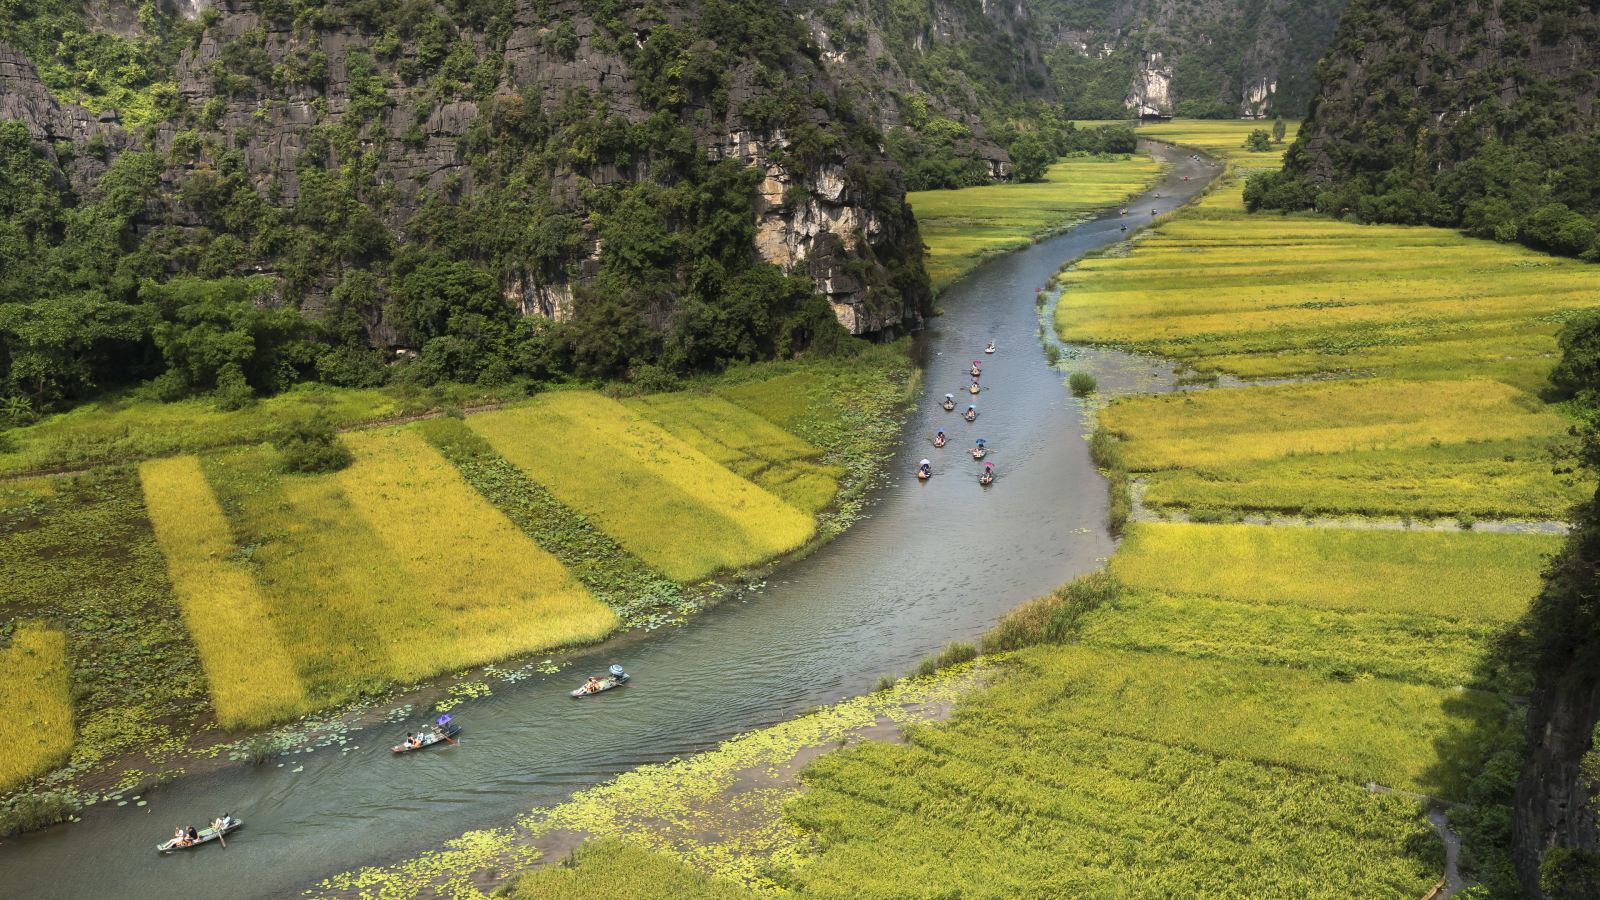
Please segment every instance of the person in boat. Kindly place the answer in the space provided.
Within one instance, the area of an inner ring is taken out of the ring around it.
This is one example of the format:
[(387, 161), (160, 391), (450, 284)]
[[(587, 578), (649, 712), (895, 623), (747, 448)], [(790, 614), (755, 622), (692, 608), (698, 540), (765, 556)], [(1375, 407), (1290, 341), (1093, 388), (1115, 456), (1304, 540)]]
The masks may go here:
[(176, 846), (184, 846), (188, 843), (186, 832), (183, 826), (179, 825), (175, 829), (173, 841)]
[(918, 476), (924, 478), (931, 477), (931, 462), (924, 458), (919, 465), (918, 470)]
[(946, 434), (944, 429), (939, 429), (937, 432), (933, 442), (935, 447), (943, 447), (946, 442)]
[(972, 368), (970, 373), (975, 379), (981, 375), (980, 364), (976, 359), (972, 364)]
[(980, 483), (986, 484), (990, 482), (994, 479), (994, 467), (992, 463), (985, 463), (980, 479)]
[(1121, 233), (1122, 232), (1126, 232), (1127, 228), (1126, 224), (1122, 224), (1120, 228)]
[(976, 442), (975, 446), (971, 452), (975, 458), (980, 458), (987, 453), (986, 443), (985, 439), (980, 438)]
[(197, 829), (192, 824), (186, 828), (186, 834), (185, 845), (193, 844), (198, 842), (199, 837)]
[(600, 676), (590, 676), (584, 686), (584, 692), (591, 694), (599, 691), (602, 683)]
[(953, 394), (946, 394), (944, 399), (943, 408), (947, 411), (954, 410), (955, 404)]
[(964, 416), (968, 422), (973, 421), (977, 416), (975, 406), (969, 405)]
[(994, 352), (996, 348), (995, 345), (995, 341), (990, 340), (985, 348), (987, 352)]

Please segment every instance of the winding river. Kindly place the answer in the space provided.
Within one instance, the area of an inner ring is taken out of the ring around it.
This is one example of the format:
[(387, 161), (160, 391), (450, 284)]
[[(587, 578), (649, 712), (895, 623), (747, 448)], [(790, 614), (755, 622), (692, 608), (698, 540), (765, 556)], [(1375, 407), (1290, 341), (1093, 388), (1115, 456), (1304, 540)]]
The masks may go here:
[[(293, 765), (239, 768), (186, 778), (146, 794), (147, 807), (92, 806), (78, 822), (0, 844), (0, 885), (13, 897), (259, 897), (292, 894), (333, 873), (411, 856), (469, 829), (505, 823), (529, 807), (551, 803), (627, 769), (712, 747), (735, 734), (790, 718), (807, 708), (866, 692), (882, 673), (901, 673), (951, 640), (975, 638), (1006, 611), (1098, 566), (1114, 549), (1105, 529), (1106, 490), (1087, 454), (1080, 405), (1041, 354), (1034, 294), (1063, 263), (1120, 239), (1119, 217), (1114, 210), (1063, 234), (987, 263), (940, 297), (943, 312), (917, 342), (926, 384), (887, 479), (860, 522), (818, 553), (774, 573), (764, 590), (697, 615), (688, 624), (622, 643), (557, 674), (496, 686), (494, 696), (462, 706), (463, 746), (395, 759), (386, 751), (397, 730), (376, 725), (353, 735), (359, 750), (295, 755)], [(1164, 145), (1149, 148), (1173, 165), (1165, 180), (1130, 208), (1129, 227), (1149, 222), (1152, 207), (1164, 212), (1202, 188), (1216, 170)], [(247, 822), (226, 851), (210, 848), (160, 858), (152, 849), (179, 821), (201, 823), (226, 810)], [(566, 696), (581, 674), (613, 660), (624, 661), (635, 681), (628, 689), (583, 703)], [(1146, 389), (1170, 370), (1150, 361), (1096, 352), (1103, 388), (1135, 380)], [(937, 405), (947, 391), (968, 403), (966, 368), (975, 357), (985, 360), (979, 419), (971, 426)], [(965, 451), (978, 436), (988, 439), (1000, 478), (986, 490)], [(932, 458), (939, 476), (920, 484), (911, 476), (920, 457)], [(928, 438), (938, 426), (951, 432), (950, 446), (934, 451)], [(988, 339), (1000, 352), (981, 356)]]

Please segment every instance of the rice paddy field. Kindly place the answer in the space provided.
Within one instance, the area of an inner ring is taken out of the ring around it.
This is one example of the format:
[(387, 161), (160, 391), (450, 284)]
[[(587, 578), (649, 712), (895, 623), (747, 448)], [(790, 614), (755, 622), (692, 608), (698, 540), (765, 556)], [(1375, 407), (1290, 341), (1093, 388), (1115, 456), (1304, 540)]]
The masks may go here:
[(1124, 440), (1123, 455), (1145, 482), (1144, 501), (1152, 510), (1549, 520), (1561, 518), (1583, 489), (1553, 472), (1547, 450), (1568, 428), (1562, 411), (1540, 399), (1556, 352), (1554, 335), (1566, 318), (1592, 305), (1600, 276), (1587, 264), (1435, 228), (1360, 225), (1307, 216), (1251, 215), (1243, 211), (1239, 183), (1219, 189), (1133, 244), (1133, 252), (1082, 261), (1064, 272), (1055, 325), (1063, 340), (1111, 345), (1176, 359), (1199, 380), (1229, 377), (1262, 383), (1245, 389), (1125, 398), (1104, 411), (1100, 422)]
[[(260, 440), (283, 420), (315, 407), (336, 423), (399, 411), (392, 396), (373, 392), (267, 401), (240, 416), (180, 403), (133, 430), (135, 406), (84, 410), (33, 425), (49, 452), (29, 460), (145, 459), (140, 463), (93, 465), (81, 472), (0, 480), (0, 651), (8, 696), (27, 705), (37, 739), (0, 741), (0, 793), (17, 784), (72, 784), (136, 753), (145, 771), (178, 762), (200, 735), (262, 726), (467, 667), (604, 638), (622, 624), (661, 624), (697, 607), (696, 593), (682, 584), (761, 565), (816, 538), (819, 520), (840, 531), (898, 424), (898, 411), (915, 379), (902, 349), (882, 346), (845, 360), (746, 367), (679, 393), (619, 401), (584, 391), (546, 395), (499, 412), (347, 431), (339, 436), (355, 462), (336, 474), (286, 474), (277, 450)], [(502, 457), (475, 428), (487, 416), (483, 431), (514, 442)], [(559, 467), (516, 451), (554, 447)], [(593, 488), (626, 485), (621, 504)], [(57, 684), (55, 708), (43, 695)]]
[(802, 547), (816, 531), (814, 518), (717, 463), (712, 457), (607, 397), (585, 392), (563, 392), (540, 397), (528, 406), (475, 416), (468, 422), (500, 454), (545, 486), (562, 502), (590, 518), (627, 549), (672, 579), (687, 582), (756, 563)]
[(1072, 224), (1088, 213), (1116, 205), (1152, 184), (1161, 174), (1161, 164), (1145, 154), (1122, 156), (1084, 156), (1067, 158), (1050, 166), (1043, 182), (992, 185), (960, 189), (914, 192), (907, 194), (928, 251), (925, 264), (936, 292), (943, 289), (989, 257), (1025, 246), (1039, 237)]
[(70, 751), (74, 736), (73, 713), (69, 687), (65, 637), (62, 632), (32, 623), (20, 623), (9, 636), (9, 646), (0, 650), (0, 694), (6, 698), (7, 713), (0, 725), (0, 740), (13, 749), (0, 760), (0, 791), (8, 790), (34, 773), (64, 761)]
[(1252, 131), (1259, 129), (1271, 131), (1273, 122), (1260, 120), (1221, 120), (1176, 119), (1163, 123), (1138, 123), (1135, 130), (1138, 136), (1198, 149), (1210, 155), (1246, 168), (1276, 168), (1281, 165), (1284, 151), (1294, 142), (1299, 130), (1299, 122), (1286, 120), (1287, 131), (1283, 142), (1274, 144), (1270, 152), (1257, 152), (1246, 149), (1246, 139)]

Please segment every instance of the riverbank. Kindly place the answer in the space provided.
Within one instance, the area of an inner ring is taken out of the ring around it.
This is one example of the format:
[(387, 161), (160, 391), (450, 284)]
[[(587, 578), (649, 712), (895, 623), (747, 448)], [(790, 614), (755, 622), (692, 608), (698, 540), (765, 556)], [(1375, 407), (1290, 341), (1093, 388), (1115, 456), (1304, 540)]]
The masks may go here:
[[(445, 554), (455, 571), (430, 564), (425, 578), (382, 588), (378, 576), (338, 586), (305, 580), (405, 569), (400, 557), (379, 564), (380, 538), (359, 536), (422, 505), (434, 510), (428, 543), (410, 553), (419, 559), (447, 548), (440, 509), (463, 509), (477, 522), (501, 522), (496, 540), (540, 556), (545, 571), (581, 592), (572, 596), (626, 629), (655, 629), (758, 584), (774, 566), (814, 550), (854, 522), (892, 440), (918, 375), (903, 346), (867, 349), (851, 361), (758, 365), (692, 383), (680, 393), (615, 400), (565, 393), (566, 401), (613, 411), (625, 428), (673, 443), (700, 474), (715, 470), (772, 509), (805, 526), (779, 555), (757, 548), (674, 579), (643, 559), (655, 538), (679, 530), (675, 512), (638, 507), (602, 523), (603, 510), (581, 497), (563, 499), (481, 442), (470, 443), (478, 413), (382, 422), (341, 438), (362, 454), (355, 476), (280, 476), (261, 431), (304, 405), (210, 416), (218, 426), (196, 438), (200, 455), (104, 465), (67, 475), (24, 477), (0, 484), (0, 550), (15, 562), (4, 570), (6, 619), (49, 623), (69, 648), (58, 662), (60, 699), (76, 709), (30, 729), (48, 742), (6, 741), (7, 772), (53, 771), (15, 786), (0, 804), (15, 828), (45, 824), (92, 803), (141, 804), (154, 785), (324, 741), (362, 722), (376, 703), (431, 707), (486, 695), (504, 673), (557, 668), (562, 653), (542, 611), (530, 620), (537, 629), (500, 648), (463, 634), (462, 654), (441, 656), (438, 627), (419, 619), (414, 640), (395, 633), (334, 669), (338, 655), (300, 652), (329, 642), (359, 650), (373, 635), (340, 633), (363, 621), (352, 600), (365, 596), (388, 607), (384, 628), (404, 627), (406, 604), (443, 576), (457, 579), (445, 594), (466, 597), (481, 574), (505, 569), (482, 558), (497, 546), (476, 539)], [(121, 444), (70, 440), (63, 435), (105, 435), (117, 429), (123, 410), (71, 413), (71, 425), (43, 422), (30, 444), (36, 457), (52, 435), (69, 447), (120, 447), (119, 453), (171, 452), (182, 431), (162, 427)], [(244, 631), (217, 630), (226, 620), (209, 613), (193, 638), (183, 611), (192, 603), (257, 610)], [(409, 644), (432, 648), (419, 667), (384, 669), (384, 647)], [(519, 420), (538, 407), (504, 398), (480, 409)], [(253, 737), (237, 728), (332, 708)], [(271, 678), (271, 695), (251, 686), (273, 658), (287, 674)], [(400, 505), (373, 519), (361, 504), (377, 497)], [(282, 628), (309, 626), (319, 639), (283, 641)], [(327, 596), (341, 597), (337, 623), (318, 612)], [(575, 459), (604, 452), (606, 440), (590, 436)], [(333, 406), (371, 411), (371, 391)], [(721, 499), (707, 494), (694, 517), (716, 516)], [(318, 605), (293, 615), (285, 604), (302, 595)], [(416, 683), (438, 672), (456, 672), (441, 683)], [(203, 555), (195, 542), (220, 542)]]

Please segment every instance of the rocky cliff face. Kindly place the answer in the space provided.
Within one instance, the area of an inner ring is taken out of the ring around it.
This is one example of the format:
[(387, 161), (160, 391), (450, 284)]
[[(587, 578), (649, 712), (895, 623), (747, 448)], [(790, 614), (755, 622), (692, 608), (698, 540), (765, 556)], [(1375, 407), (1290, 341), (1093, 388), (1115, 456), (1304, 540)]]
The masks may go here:
[[(209, 241), (231, 227), (195, 188), (197, 180), (239, 175), (259, 199), (291, 220), (324, 201), (330, 175), (373, 214), (399, 255), (423, 228), (418, 216), (432, 203), (472, 203), (493, 183), (498, 197), (531, 198), (577, 231), (521, 260), (513, 250), (491, 260), (505, 297), (526, 314), (569, 320), (579, 311), (582, 284), (607, 267), (609, 249), (587, 199), (594, 191), (651, 181), (671, 185), (704, 168), (683, 155), (734, 161), (751, 172), (749, 255), (809, 279), (852, 333), (868, 334), (915, 327), (930, 301), (925, 286), (904, 273), (920, 269), (921, 248), (896, 172), (867, 123), (879, 110), (862, 111), (817, 47), (781, 46), (786, 36), (750, 34), (750, 45), (767, 38), (777, 50), (732, 45), (739, 28), (783, 29), (784, 17), (740, 0), (678, 0), (638, 8), (595, 0), (531, 0), (447, 7), (416, 1), (402, 11), (268, 0), (192, 0), (181, 11), (205, 24), (175, 64), (178, 113), (129, 134), (110, 116), (56, 101), (28, 59), (0, 44), (0, 117), (21, 120), (48, 152), (65, 143), (79, 150), (60, 161), (77, 189), (90, 192), (108, 162), (132, 147), (150, 150), (166, 163), (141, 230)], [(242, 231), (237, 238), (250, 247), (239, 271), (277, 273), (280, 264), (270, 243)], [(289, 296), (315, 310), (335, 284), (336, 271), (309, 273)], [(664, 280), (683, 280), (689, 260), (652, 262)], [(369, 321), (375, 340), (394, 344), (401, 334), (379, 315)], [(648, 315), (657, 326), (672, 321), (675, 303), (667, 296)], [(517, 146), (511, 134), (544, 135), (544, 146)]]
[(1033, 11), (1052, 48), (1050, 60), (1058, 75), (1058, 89), (1073, 114), (1088, 117), (1108, 116), (1117, 111), (1113, 103), (1134, 114), (1221, 117), (1302, 116), (1314, 91), (1313, 67), (1331, 39), (1344, 0), (1032, 0)]

